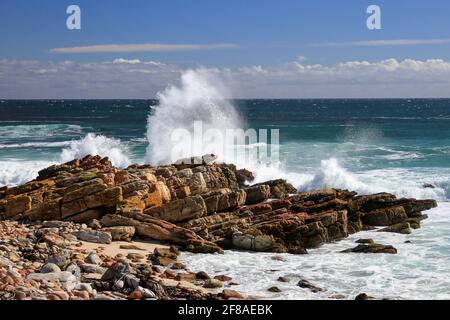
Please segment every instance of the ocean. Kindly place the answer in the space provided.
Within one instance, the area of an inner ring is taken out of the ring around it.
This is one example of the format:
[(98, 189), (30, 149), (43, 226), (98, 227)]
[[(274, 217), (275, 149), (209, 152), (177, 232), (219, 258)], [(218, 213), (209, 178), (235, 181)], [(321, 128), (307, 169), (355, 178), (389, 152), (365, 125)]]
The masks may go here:
[[(355, 190), (362, 194), (386, 191), (402, 197), (431, 198), (438, 200), (439, 207), (428, 212), (429, 218), (423, 222), (422, 228), (408, 235), (368, 232), (358, 233), (345, 240), (308, 251), (308, 255), (278, 255), (282, 260), (273, 260), (273, 254), (238, 252), (228, 252), (223, 255), (200, 255), (184, 254), (182, 258), (193, 269), (215, 274), (228, 274), (241, 284), (233, 288), (248, 294), (275, 299), (309, 299), (352, 298), (362, 292), (378, 297), (398, 299), (450, 299), (450, 99), (410, 99), (260, 100), (228, 100), (225, 106), (196, 97), (176, 99), (180, 93), (167, 90), (158, 96), (158, 100), (10, 100), (0, 101), (0, 185), (16, 185), (35, 178), (39, 170), (51, 164), (64, 162), (90, 153), (108, 156), (116, 166), (125, 167), (132, 163), (146, 163), (152, 159), (163, 160), (167, 149), (167, 132), (198, 117), (215, 127), (237, 122), (246, 128), (265, 129), (280, 129), (279, 159), (277, 163), (254, 164), (257, 182), (282, 177), (287, 179), (302, 191), (328, 186)], [(398, 255), (376, 255), (342, 254), (340, 250), (354, 246), (354, 240), (368, 236), (381, 243), (394, 245), (398, 250)], [(316, 294), (296, 286), (301, 277), (326, 290)], [(287, 276), (293, 279), (290, 283), (277, 282), (278, 276)], [(273, 286), (279, 287), (283, 292), (271, 293), (266, 290)], [(191, 89), (181, 88), (181, 95)]]

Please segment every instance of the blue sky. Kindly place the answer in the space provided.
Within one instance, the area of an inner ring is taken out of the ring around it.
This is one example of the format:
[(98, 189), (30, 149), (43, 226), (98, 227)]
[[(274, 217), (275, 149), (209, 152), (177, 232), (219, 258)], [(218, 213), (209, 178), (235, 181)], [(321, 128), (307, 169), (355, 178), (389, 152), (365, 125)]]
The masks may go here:
[[(38, 1), (2, 0), (0, 4), (0, 59), (6, 60), (35, 61), (58, 63), (69, 60), (78, 63), (97, 63), (121, 58), (126, 60), (155, 61), (183, 68), (201, 66), (215, 68), (233, 68), (282, 65), (296, 60), (301, 55), (304, 64), (330, 66), (349, 61), (361, 61), (376, 62), (388, 59), (426, 61), (430, 59), (450, 60), (450, 0), (412, 1), (402, 0), (388, 1), (374, 0), (370, 1), (360, 0), (345, 1), (325, 0), (286, 1), (264, 0), (191, 0), (132, 0), (95, 0), (42, 0)], [(209, 49), (151, 52), (53, 53), (51, 49), (110, 44), (125, 45), (130, 44), (200, 45), (230, 44), (234, 46)], [(82, 30), (69, 31), (66, 27), (66, 7), (71, 4), (79, 5), (82, 12)], [(382, 12), (382, 30), (369, 31), (366, 26), (366, 8), (371, 4), (380, 5)], [(395, 41), (402, 39), (425, 41), (415, 45), (357, 45), (353, 44), (328, 46), (314, 45), (324, 43), (353, 43), (357, 41), (373, 41), (382, 40)], [(438, 45), (425, 42), (437, 38)], [(13, 90), (10, 84), (7, 90)], [(153, 91), (158, 90), (154, 85)]]

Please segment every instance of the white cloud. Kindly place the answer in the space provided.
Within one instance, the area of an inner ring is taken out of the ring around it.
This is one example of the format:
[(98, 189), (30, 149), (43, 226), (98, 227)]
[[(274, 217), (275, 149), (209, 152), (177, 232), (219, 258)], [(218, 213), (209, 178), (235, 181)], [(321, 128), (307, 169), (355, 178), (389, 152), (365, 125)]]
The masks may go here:
[(214, 49), (233, 48), (237, 45), (228, 43), (224, 43), (220, 44), (121, 44), (99, 45), (81, 46), (73, 47), (53, 48), (49, 50), (52, 53), (79, 54), (80, 53), (103, 53), (110, 52), (108, 53), (119, 52), (153, 52), (176, 51), (182, 51), (205, 50)]
[(396, 46), (419, 45), (435, 45), (450, 44), (450, 38), (444, 38), (440, 39), (400, 39), (378, 40), (366, 40), (360, 41), (338, 42), (331, 42), (313, 43), (309, 45), (315, 47), (328, 47), (351, 46)]
[[(370, 61), (364, 60), (346, 61), (332, 65), (308, 63), (297, 60), (277, 65), (258, 65), (230, 68), (208, 67), (209, 71), (223, 78), (233, 89), (234, 97), (277, 98), (292, 98), (375, 97), (450, 97), (450, 62), (440, 59), (417, 60), (413, 59), (399, 60), (393, 58), (379, 61)], [(85, 62), (63, 61), (59, 62), (27, 60), (0, 60), (0, 98), (153, 98), (158, 90), (163, 89), (169, 84), (178, 82), (180, 74), (186, 67), (154, 61), (119, 58), (108, 62)]]
[(113, 61), (114, 64), (139, 64), (142, 62), (138, 59), (133, 59), (129, 60), (121, 58), (118, 58)]

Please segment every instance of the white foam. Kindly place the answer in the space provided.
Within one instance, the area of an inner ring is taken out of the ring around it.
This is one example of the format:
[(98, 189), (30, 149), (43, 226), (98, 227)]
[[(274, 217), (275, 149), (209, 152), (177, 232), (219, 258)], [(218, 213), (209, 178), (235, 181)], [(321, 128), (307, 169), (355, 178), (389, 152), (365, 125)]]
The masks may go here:
[[(153, 108), (153, 113), (148, 117), (147, 132), (147, 138), (149, 142), (145, 161), (154, 164), (169, 163), (177, 159), (172, 159), (172, 152), (178, 141), (172, 141), (172, 133), (178, 129), (184, 129), (193, 134), (194, 122), (201, 121), (204, 130), (215, 129), (224, 133), (228, 129), (242, 128), (242, 121), (234, 108), (227, 99), (227, 90), (215, 76), (208, 71), (200, 69), (200, 70), (189, 70), (182, 74), (180, 87), (171, 86), (162, 92), (158, 93), (159, 105)], [(179, 157), (196, 156), (211, 153), (217, 154), (223, 162), (223, 146), (218, 146), (215, 150), (211, 149), (211, 145), (199, 147), (194, 151), (198, 154), (184, 154)]]
[(6, 160), (4, 161), (0, 161), (0, 186), (5, 186), (3, 185), (12, 186), (19, 185), (32, 180), (36, 178), (39, 171), (55, 163), (56, 162), (44, 161), (35, 161), (13, 160)]
[[(271, 299), (331, 299), (337, 295), (341, 295), (346, 299), (354, 299), (357, 294), (364, 292), (378, 298), (405, 299), (450, 299), (450, 249), (448, 245), (450, 228), (448, 221), (449, 203), (440, 202), (439, 207), (428, 212), (430, 218), (424, 221), (422, 228), (414, 231), (411, 235), (407, 235), (370, 231), (357, 233), (344, 240), (324, 245), (318, 249), (310, 249), (308, 255), (300, 255), (226, 251), (224, 255), (214, 254), (214, 255), (183, 253), (180, 260), (188, 265), (192, 271), (205, 271), (210, 275), (227, 274), (240, 284), (232, 289), (248, 294)], [(390, 244), (398, 249), (398, 255), (383, 254), (344, 254), (339, 251), (357, 246), (355, 240), (360, 238), (373, 238), (377, 243)], [(296, 286), (301, 277), (325, 290), (317, 293)], [(271, 293), (266, 290), (274, 285), (281, 289), (282, 293)], [(276, 280), (281, 276), (286, 276), (292, 280), (288, 283), (282, 283)], [(284, 261), (272, 260), (273, 256), (281, 257)], [(404, 243), (407, 239), (412, 243)]]
[(126, 145), (117, 139), (109, 138), (102, 135), (96, 135), (92, 133), (88, 133), (83, 139), (72, 141), (69, 147), (62, 150), (61, 157), (60, 155), (61, 162), (66, 162), (83, 157), (87, 155), (98, 155), (109, 158), (113, 165), (122, 168), (129, 166), (131, 162), (127, 155), (128, 149)]

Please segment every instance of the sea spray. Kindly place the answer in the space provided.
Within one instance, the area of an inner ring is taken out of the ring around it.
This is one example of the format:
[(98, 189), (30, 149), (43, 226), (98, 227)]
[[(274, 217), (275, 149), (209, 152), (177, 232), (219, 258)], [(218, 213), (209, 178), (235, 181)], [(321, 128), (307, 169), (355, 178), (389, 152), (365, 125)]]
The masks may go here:
[(83, 139), (72, 141), (69, 147), (62, 150), (62, 152), (60, 156), (61, 162), (66, 162), (89, 155), (98, 155), (109, 158), (113, 165), (122, 168), (126, 167), (131, 164), (131, 162), (127, 155), (128, 151), (127, 146), (118, 139), (108, 138), (102, 135), (96, 135), (92, 133), (88, 133)]
[[(180, 86), (171, 86), (156, 95), (160, 103), (148, 118), (147, 129), (147, 138), (149, 142), (145, 161), (152, 164), (160, 164), (173, 162), (172, 153), (177, 144), (173, 139), (172, 135), (174, 131), (185, 130), (193, 134), (195, 122), (201, 122), (204, 130), (213, 129), (223, 133), (228, 129), (237, 129), (243, 127), (243, 121), (231, 103), (226, 99), (230, 96), (227, 89), (216, 76), (204, 69), (190, 70), (182, 74)], [(210, 143), (199, 149), (198, 145), (194, 146), (197, 154), (185, 154), (184, 157), (196, 156), (213, 152), (223, 159), (223, 149), (220, 145), (212, 149)]]

